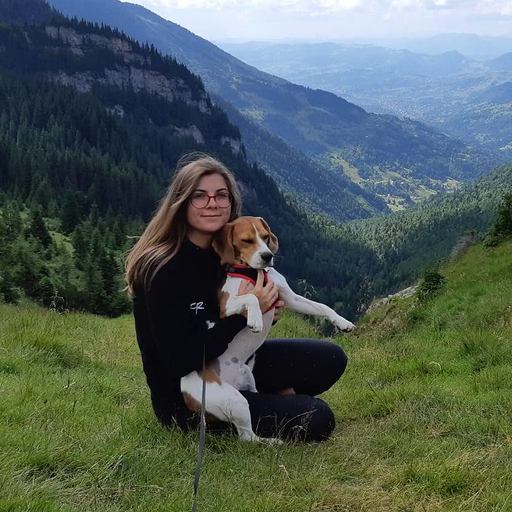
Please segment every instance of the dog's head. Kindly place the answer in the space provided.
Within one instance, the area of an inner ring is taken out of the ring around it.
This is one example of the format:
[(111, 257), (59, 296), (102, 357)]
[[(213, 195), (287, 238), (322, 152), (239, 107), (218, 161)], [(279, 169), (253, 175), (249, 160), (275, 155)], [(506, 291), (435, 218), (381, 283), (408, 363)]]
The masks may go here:
[(247, 216), (240, 217), (225, 225), (223, 229), (215, 238), (213, 242), (213, 247), (220, 256), (223, 264), (244, 264), (256, 269), (261, 269), (273, 266), (273, 258), (278, 249), (278, 238), (273, 234), (265, 220), (260, 217), (252, 217)]

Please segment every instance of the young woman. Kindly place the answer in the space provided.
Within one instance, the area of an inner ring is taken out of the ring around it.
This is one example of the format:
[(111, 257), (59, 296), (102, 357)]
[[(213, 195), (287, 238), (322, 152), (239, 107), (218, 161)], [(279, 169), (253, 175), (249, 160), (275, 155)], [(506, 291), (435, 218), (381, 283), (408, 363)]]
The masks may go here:
[[(182, 161), (156, 213), (127, 257), (126, 276), (129, 292), (133, 298), (136, 333), (154, 411), (161, 423), (166, 426), (176, 425), (185, 430), (197, 427), (197, 416), (186, 408), (180, 389), (180, 377), (203, 367), (203, 351), (208, 362), (223, 353), (232, 339), (246, 324), (246, 318), (240, 314), (219, 320), (218, 290), (224, 273), (218, 256), (211, 247), (214, 236), (226, 223), (240, 215), (241, 207), (240, 193), (233, 176), (223, 164), (210, 156), (200, 155)], [(328, 406), (315, 396), (331, 387), (345, 370), (347, 359), (342, 349), (331, 343), (315, 340), (269, 340), (258, 350), (254, 372), (259, 393), (241, 392), (248, 400), (255, 433), (263, 437), (277, 437), (316, 441), (328, 438), (334, 427), (334, 416)], [(279, 298), (276, 286), (270, 282), (253, 290), (264, 312)], [(210, 429), (230, 430), (229, 425), (212, 422)]]

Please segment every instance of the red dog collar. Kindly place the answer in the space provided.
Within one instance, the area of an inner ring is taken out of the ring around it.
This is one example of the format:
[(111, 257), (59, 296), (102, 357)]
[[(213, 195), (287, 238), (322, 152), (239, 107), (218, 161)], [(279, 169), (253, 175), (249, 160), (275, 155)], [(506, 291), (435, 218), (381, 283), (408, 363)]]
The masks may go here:
[[(226, 276), (240, 278), (246, 280), (255, 286), (257, 280), (259, 270), (263, 271), (263, 277), (264, 279), (263, 284), (266, 285), (268, 281), (267, 271), (263, 269), (258, 270), (245, 265), (235, 264), (230, 266)], [(275, 307), (277, 300), (272, 305), (265, 313), (269, 311)]]

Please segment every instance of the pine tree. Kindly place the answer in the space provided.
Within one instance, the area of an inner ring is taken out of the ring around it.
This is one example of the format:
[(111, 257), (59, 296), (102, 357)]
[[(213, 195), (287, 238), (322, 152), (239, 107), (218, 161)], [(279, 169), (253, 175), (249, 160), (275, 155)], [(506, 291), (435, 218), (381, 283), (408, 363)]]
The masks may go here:
[(34, 238), (38, 240), (42, 243), (43, 247), (47, 248), (51, 245), (52, 240), (51, 236), (45, 224), (41, 211), (37, 208), (32, 212), (32, 216), (31, 220), (30, 225), (27, 231), (29, 235), (33, 236)]

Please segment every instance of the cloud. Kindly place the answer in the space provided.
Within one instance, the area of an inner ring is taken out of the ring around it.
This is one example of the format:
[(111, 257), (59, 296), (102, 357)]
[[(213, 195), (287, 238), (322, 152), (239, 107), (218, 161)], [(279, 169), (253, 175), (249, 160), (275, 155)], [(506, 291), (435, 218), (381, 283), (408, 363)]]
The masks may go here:
[(314, 5), (310, 7), (318, 7), (322, 9), (333, 10), (349, 10), (361, 7), (363, 6), (363, 0), (316, 0), (318, 1), (307, 2)]
[(390, 9), (398, 9), (396, 10), (411, 9), (419, 10), (426, 9), (431, 9), (435, 10), (440, 9), (456, 9), (463, 6), (467, 8), (476, 3), (469, 0), (392, 0), (390, 3)]
[(277, 2), (274, 0), (172, 0), (145, 0), (144, 5), (155, 8), (194, 9), (202, 10), (203, 9), (220, 9), (234, 7), (246, 10), (265, 7), (276, 8), (282, 11), (286, 10), (300, 12), (322, 12), (343, 11), (355, 9), (364, 6), (364, 0), (281, 0)]
[(468, 15), (481, 13), (494, 14), (512, 14), (512, 0), (391, 0), (388, 3), (390, 10), (418, 10), (431, 9), (435, 10), (440, 9), (447, 9), (457, 11), (464, 15)]
[(137, 3), (142, 3), (148, 7), (161, 10), (171, 9), (186, 10), (220, 10), (234, 8), (246, 11), (267, 8), (284, 12), (299, 12), (317, 14), (357, 10), (377, 12), (410, 11), (441, 10), (453, 10), (465, 15), (482, 13), (491, 14), (512, 15), (512, 0), (506, 0), (280, 0), (276, 2), (276, 0), (128, 0)]
[(508, 0), (480, 0), (478, 7), (479, 11), (486, 14), (496, 14), (508, 16), (512, 16), (512, 1)]
[(296, 39), (329, 40), (356, 37), (420, 37), (446, 32), (478, 33), (484, 35), (504, 35), (509, 33), (508, 25), (512, 14), (512, 0), (126, 0), (143, 5), (167, 19), (175, 22), (210, 40), (235, 40)]

